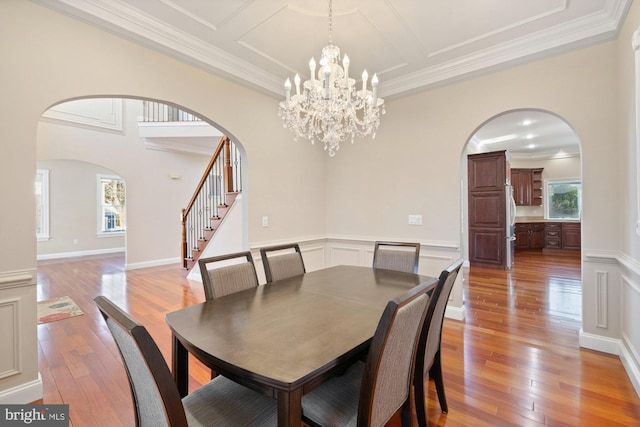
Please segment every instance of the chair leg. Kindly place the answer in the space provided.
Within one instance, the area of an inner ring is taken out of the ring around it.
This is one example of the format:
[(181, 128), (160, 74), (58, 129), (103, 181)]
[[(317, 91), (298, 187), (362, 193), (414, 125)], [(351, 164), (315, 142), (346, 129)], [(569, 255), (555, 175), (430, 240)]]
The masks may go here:
[(435, 355), (433, 364), (429, 371), (429, 377), (434, 379), (435, 384), (439, 402), (443, 413), (448, 413), (448, 406), (446, 400), (442, 371), (441, 361), (440, 354), (440, 350)]
[(426, 399), (425, 380), (429, 380), (425, 377), (423, 372), (421, 373), (417, 373), (415, 377), (414, 390), (414, 397), (416, 416), (418, 422), (418, 426), (427, 426), (427, 416)]
[[(410, 400), (411, 402), (411, 397), (409, 397), (401, 409), (401, 426), (404, 427), (411, 427), (412, 425), (411, 407)], [(417, 424), (420, 426), (424, 425), (426, 427), (426, 424)]]

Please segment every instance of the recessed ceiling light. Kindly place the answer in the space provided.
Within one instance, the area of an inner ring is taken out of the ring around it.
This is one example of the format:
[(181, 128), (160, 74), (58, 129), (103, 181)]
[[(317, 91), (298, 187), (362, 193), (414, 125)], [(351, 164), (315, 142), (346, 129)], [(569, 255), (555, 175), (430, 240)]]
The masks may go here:
[(526, 139), (533, 139), (534, 137), (534, 135), (530, 133), (531, 134), (527, 134), (526, 137)]
[(530, 144), (527, 146), (530, 150), (531, 149), (535, 148), (535, 145), (534, 144)]
[(528, 119), (526, 119), (522, 121), (522, 125), (527, 126), (531, 125), (532, 124), (532, 120)]
[(503, 136), (481, 140), (479, 141), (479, 145), (491, 144), (496, 143), (503, 142), (515, 139), (517, 139), (518, 135), (514, 134), (509, 134)]

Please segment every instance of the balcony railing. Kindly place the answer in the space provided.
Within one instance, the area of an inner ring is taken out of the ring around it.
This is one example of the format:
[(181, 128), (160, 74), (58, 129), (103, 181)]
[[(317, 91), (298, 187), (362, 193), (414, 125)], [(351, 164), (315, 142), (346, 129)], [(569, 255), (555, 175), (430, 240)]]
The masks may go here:
[(143, 103), (143, 122), (197, 122), (202, 121), (199, 117), (179, 109), (179, 108), (164, 104), (152, 101), (145, 101)]

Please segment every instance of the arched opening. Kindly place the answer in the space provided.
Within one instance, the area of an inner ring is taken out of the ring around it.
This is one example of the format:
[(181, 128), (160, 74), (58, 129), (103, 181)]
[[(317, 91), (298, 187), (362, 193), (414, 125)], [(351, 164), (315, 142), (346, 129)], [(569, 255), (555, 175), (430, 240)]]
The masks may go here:
[[(54, 105), (44, 113), (38, 127), (37, 144), (37, 164), (51, 162), (61, 171), (55, 174), (77, 175), (72, 166), (93, 165), (97, 174), (117, 176), (126, 182), (126, 240), (123, 236), (121, 247), (126, 249), (125, 269), (133, 269), (180, 262), (180, 213), (189, 201), (222, 135), (233, 136), (219, 125), (189, 109), (170, 102), (134, 97), (112, 97), (101, 96), (66, 100)], [(105, 242), (117, 234), (83, 230), (83, 237), (73, 235), (78, 229), (65, 231), (52, 221), (49, 243), (56, 243), (56, 250), (49, 251), (48, 258), (63, 257), (71, 253), (79, 255), (105, 253)], [(81, 196), (75, 187), (69, 187), (67, 192), (56, 187), (49, 190), (66, 196), (73, 204), (65, 209), (97, 209), (97, 193)], [(180, 121), (170, 116), (174, 113), (163, 113), (166, 120), (150, 122), (143, 118), (149, 113), (144, 108), (151, 104), (167, 106), (188, 116), (189, 126), (181, 126)], [(232, 244), (244, 248), (248, 242), (246, 221), (242, 221), (241, 232), (235, 233)], [(58, 218), (62, 215), (59, 199), (50, 199), (51, 217)], [(242, 153), (242, 161), (246, 164), (246, 156), (241, 145), (237, 144)], [(242, 204), (244, 212), (241, 217), (246, 218), (246, 198)], [(94, 212), (90, 221), (98, 221), (99, 215)], [(87, 177), (76, 176), (76, 181), (87, 181)], [(242, 174), (246, 174), (246, 167), (241, 167)], [(54, 183), (54, 175), (50, 173), (50, 178)], [(73, 221), (69, 227), (78, 226)]]
[[(528, 198), (520, 199), (515, 209), (516, 222), (527, 223), (567, 223), (567, 231), (571, 228), (568, 223), (574, 224), (572, 233), (566, 234), (565, 242), (562, 241), (562, 230), (559, 239), (554, 240), (545, 234), (543, 224), (539, 235), (533, 244), (532, 249), (540, 250), (560, 249), (580, 250), (581, 200), (569, 210), (559, 213), (554, 211), (553, 206), (558, 205), (564, 196), (552, 194), (561, 192), (561, 184), (571, 184), (579, 199), (582, 194), (582, 171), (580, 153), (580, 141), (570, 124), (552, 112), (536, 109), (519, 109), (506, 111), (488, 119), (473, 132), (466, 143), (461, 156), (462, 184), (462, 237), (462, 252), (466, 259), (471, 259), (469, 239), (469, 205), (468, 200), (469, 190), (468, 181), (467, 156), (471, 154), (507, 151), (509, 165), (512, 171), (521, 170), (538, 170), (535, 187), (530, 180), (527, 185), (529, 189)], [(513, 268), (517, 268), (518, 251), (515, 251)], [(513, 182), (512, 175), (504, 177)], [(523, 245), (524, 240), (516, 243)], [(505, 247), (505, 253), (510, 249)]]

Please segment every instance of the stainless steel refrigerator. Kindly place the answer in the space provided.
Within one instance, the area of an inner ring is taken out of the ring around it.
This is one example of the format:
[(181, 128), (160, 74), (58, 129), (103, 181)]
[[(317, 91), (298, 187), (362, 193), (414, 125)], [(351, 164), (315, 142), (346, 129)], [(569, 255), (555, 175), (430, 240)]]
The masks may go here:
[(506, 253), (505, 269), (508, 270), (512, 268), (514, 263), (515, 245), (515, 230), (516, 204), (513, 195), (513, 188), (508, 178), (505, 187), (505, 195), (506, 199), (505, 203), (506, 213), (506, 230), (505, 234), (506, 238), (506, 242), (505, 255)]

